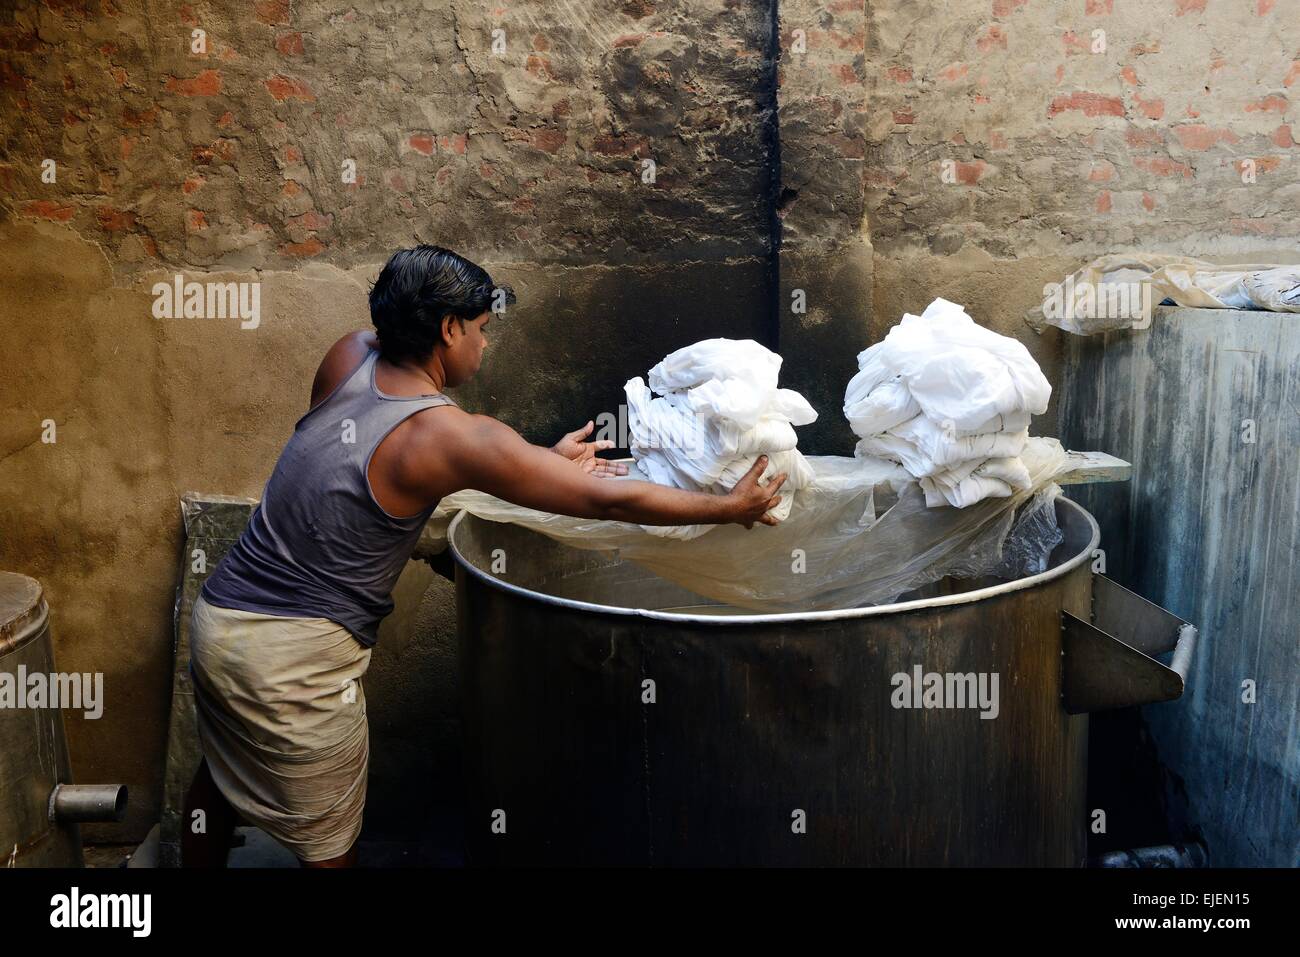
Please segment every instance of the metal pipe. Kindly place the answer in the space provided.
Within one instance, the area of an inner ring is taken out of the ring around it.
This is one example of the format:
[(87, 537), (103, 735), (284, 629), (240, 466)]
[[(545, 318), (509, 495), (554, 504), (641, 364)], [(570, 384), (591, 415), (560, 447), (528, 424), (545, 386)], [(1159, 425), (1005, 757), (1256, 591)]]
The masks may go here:
[(124, 815), (128, 796), (127, 786), (121, 784), (103, 785), (69, 785), (61, 784), (54, 787), (49, 800), (49, 817), (52, 822), (63, 823), (90, 822), (119, 822)]

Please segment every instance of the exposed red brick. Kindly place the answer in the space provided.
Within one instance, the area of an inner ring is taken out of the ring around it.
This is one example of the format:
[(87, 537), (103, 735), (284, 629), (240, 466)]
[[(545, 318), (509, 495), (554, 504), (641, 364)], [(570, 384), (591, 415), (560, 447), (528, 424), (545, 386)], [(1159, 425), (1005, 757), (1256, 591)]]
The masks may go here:
[(615, 136), (608, 134), (601, 134), (594, 139), (592, 148), (598, 153), (609, 156), (631, 156), (638, 155), (647, 144), (643, 139), (627, 135)]
[(204, 177), (198, 174), (192, 174), (185, 179), (182, 184), (182, 192), (187, 195), (192, 194), (202, 187), (206, 181)]
[(557, 153), (565, 143), (567, 138), (564, 130), (552, 128), (543, 128), (532, 131), (531, 144), (536, 148), (552, 154)]
[(300, 184), (293, 180), (287, 180), (282, 187), (281, 192), (283, 195), (292, 197), (300, 194), (302, 191)]
[(254, 4), (254, 12), (257, 19), (263, 23), (270, 25), (284, 25), (289, 23), (290, 7), (290, 0), (257, 0)]
[(225, 128), (233, 123), (233, 115), (231, 111), (226, 111), (217, 121), (216, 125), (220, 128)]
[(1275, 156), (1254, 157), (1255, 164), (1257, 172), (1271, 172), (1278, 168), (1282, 158)]
[(535, 34), (532, 38), (532, 47), (535, 51), (542, 52), (549, 50), (549, 42), (543, 34)]
[(968, 75), (969, 69), (969, 65), (962, 63), (954, 63), (940, 70), (938, 74), (939, 78), (946, 82), (955, 82), (964, 78)]
[(1294, 139), (1291, 128), (1289, 124), (1285, 124), (1279, 126), (1273, 133), (1271, 138), (1273, 143), (1278, 146), (1284, 148), (1288, 148), (1298, 145)]
[(102, 229), (108, 232), (119, 232), (133, 230), (136, 220), (136, 214), (132, 212), (119, 210), (106, 206), (98, 208), (96, 215), (97, 220)]
[(992, 14), (996, 17), (1005, 17), (1010, 15), (1018, 8), (1026, 4), (1029, 0), (993, 0), (992, 7)]
[(1071, 29), (1062, 35), (1062, 45), (1066, 55), (1091, 54), (1091, 39), (1085, 36), (1081, 36)]
[(434, 140), (431, 135), (421, 134), (412, 134), (408, 139), (408, 145), (411, 149), (424, 155), (432, 155), (435, 147)]
[(1154, 120), (1158, 120), (1162, 118), (1165, 111), (1164, 101), (1160, 99), (1145, 100), (1139, 95), (1135, 94), (1134, 99), (1139, 109), (1145, 117)]
[(1287, 99), (1279, 95), (1271, 95), (1246, 105), (1245, 112), (1275, 112), (1284, 113), (1287, 109), (1289, 104)]
[(1112, 197), (1110, 191), (1102, 190), (1097, 197), (1095, 206), (1097, 213), (1106, 213), (1112, 211)]
[(637, 46), (645, 40), (647, 34), (643, 33), (636, 33), (632, 34), (623, 34), (614, 39), (613, 48), (633, 47)]
[(124, 160), (128, 159), (135, 145), (138, 140), (138, 136), (121, 136), (119, 139), (119, 149), (121, 158)]
[(24, 214), (61, 222), (65, 222), (71, 219), (75, 213), (74, 207), (57, 203), (49, 200), (39, 200), (26, 203), (23, 209)]
[(1067, 111), (1080, 111), (1090, 117), (1108, 115), (1121, 117), (1125, 115), (1124, 103), (1121, 98), (1090, 92), (1077, 92), (1054, 98), (1049, 106), (1048, 116), (1053, 117)]
[(208, 225), (206, 221), (205, 213), (201, 210), (195, 209), (189, 209), (186, 214), (186, 229), (190, 232), (195, 232), (205, 230)]
[[(982, 52), (986, 52), (995, 48), (1007, 49), (1007, 36), (999, 24), (991, 24), (977, 40), (977, 48)], [(907, 78), (910, 79), (910, 70)]]
[(566, 98), (557, 101), (552, 107), (552, 116), (556, 118), (568, 117), (571, 113), (571, 106), (570, 101)]
[(1188, 124), (1174, 127), (1174, 132), (1178, 137), (1184, 148), (1194, 151), (1203, 151), (1211, 148), (1221, 141), (1235, 144), (1239, 142), (1239, 138), (1228, 129), (1212, 129), (1203, 124)]
[(1300, 77), (1300, 60), (1293, 61), (1286, 75), (1283, 80), (1283, 85), (1290, 88)]
[(454, 169), (450, 166), (444, 166), (438, 170), (435, 176), (435, 182), (438, 186), (443, 187), (447, 186), (450, 182), (454, 175)]
[(298, 32), (282, 32), (275, 38), (275, 48), (282, 54), (288, 56), (301, 56), (304, 52), (304, 46), (302, 34)]
[(982, 160), (976, 160), (969, 163), (959, 161), (955, 163), (955, 170), (958, 183), (965, 185), (972, 185), (976, 184), (988, 168), (987, 164)]
[(127, 106), (123, 107), (122, 121), (124, 125), (137, 128), (148, 125), (152, 125), (158, 116), (158, 107), (153, 107), (143, 112), (138, 112)]
[(286, 220), (286, 224), (293, 227), (299, 227), (308, 231), (318, 231), (332, 228), (333, 214), (323, 214), (315, 210), (310, 210), (300, 215)]
[(173, 77), (168, 78), (165, 84), (166, 90), (179, 95), (197, 97), (218, 95), (222, 88), (222, 76), (219, 70), (207, 69), (202, 71), (195, 77), (182, 79)]
[(654, 3), (649, 0), (624, 0), (621, 9), (624, 14), (633, 19), (642, 19), (654, 13), (656, 9)]
[(893, 119), (896, 124), (902, 125), (915, 124), (915, 116), (910, 108), (893, 112)]
[(0, 30), (0, 49), (15, 52), (33, 52), (41, 47), (42, 43), (35, 29), (27, 31), (13, 30)]
[(1229, 227), (1230, 231), (1236, 234), (1247, 235), (1259, 235), (1272, 236), (1278, 234), (1278, 223), (1274, 221), (1254, 219), (1237, 218), (1230, 220)]
[(1144, 208), (1148, 211), (1153, 211), (1156, 207), (1155, 197), (1148, 193), (1143, 192), (1141, 201)]
[(549, 59), (537, 54), (529, 54), (526, 60), (525, 67), (526, 71), (540, 78), (554, 79)]
[(886, 71), (887, 78), (897, 83), (910, 83), (913, 79), (913, 73), (910, 68), (895, 66), (890, 66)]
[(862, 159), (865, 154), (865, 142), (861, 136), (848, 136), (838, 133), (833, 133), (826, 136), (826, 141), (835, 148), (836, 152), (847, 158), (854, 159)]
[(534, 208), (534, 202), (531, 198), (525, 197), (521, 197), (512, 202), (512, 209), (517, 212), (531, 212)]
[(7, 58), (0, 60), (0, 87), (20, 91), (24, 91), (30, 87), (32, 81), (27, 77), (15, 71)]
[(1101, 160), (1094, 164), (1089, 173), (1088, 179), (1095, 182), (1112, 180), (1114, 173), (1114, 168), (1112, 164), (1105, 160)]
[(1135, 71), (1132, 66), (1124, 66), (1121, 71), (1121, 76), (1129, 86), (1134, 86), (1140, 84)]
[(438, 137), (438, 148), (444, 152), (451, 152), (461, 155), (465, 154), (467, 147), (467, 134), (451, 134)]
[(1257, 4), (1256, 9), (1257, 15), (1263, 16), (1269, 13), (1275, 5), (1276, 0), (1257, 0)]
[(326, 249), (326, 245), (314, 236), (300, 243), (288, 243), (281, 246), (279, 250), (282, 255), (294, 258), (307, 258), (315, 256)]
[(296, 164), (302, 161), (303, 155), (300, 149), (293, 145), (287, 145), (284, 149), (284, 158), (287, 164)]
[(1206, 0), (1174, 0), (1175, 4), (1175, 14), (1180, 17), (1193, 12), (1204, 12), (1206, 8)]
[(1159, 176), (1165, 177), (1180, 175), (1184, 178), (1189, 179), (1193, 177), (1193, 172), (1190, 166), (1175, 161), (1168, 157), (1150, 157), (1138, 156), (1133, 159), (1134, 165), (1140, 168)]
[(289, 99), (312, 102), (317, 98), (308, 85), (304, 81), (278, 74), (264, 81), (264, 85), (273, 98), (282, 102)]
[(128, 73), (123, 67), (110, 67), (109, 73), (115, 84), (120, 88), (126, 86), (128, 79)]
[(856, 73), (852, 65), (848, 64), (839, 64), (832, 67), (832, 72), (841, 86), (851, 86), (860, 82)]
[(1150, 43), (1141, 43), (1135, 44), (1129, 49), (1129, 53), (1134, 56), (1139, 56), (1159, 53), (1161, 48), (1158, 40)]
[(1085, 14), (1090, 16), (1109, 15), (1113, 12), (1113, 0), (1086, 0), (1085, 7)]

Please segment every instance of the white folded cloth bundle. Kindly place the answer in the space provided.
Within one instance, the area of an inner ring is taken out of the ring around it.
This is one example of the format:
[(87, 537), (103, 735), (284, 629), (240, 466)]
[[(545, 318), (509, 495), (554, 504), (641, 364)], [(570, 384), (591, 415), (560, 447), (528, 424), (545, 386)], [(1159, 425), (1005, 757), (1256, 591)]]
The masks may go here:
[(979, 326), (960, 306), (939, 297), (919, 316), (907, 314), (882, 341), (858, 354), (859, 371), (846, 388), (844, 412), (859, 441), (855, 455), (899, 462), (920, 483), (930, 506), (946, 503), (961, 509), (986, 497), (1009, 497), (1014, 490), (1028, 488), (1029, 475), (1018, 458), (1027, 440), (1031, 415), (1045, 413), (1052, 389), (1023, 343)]
[[(812, 483), (813, 472), (798, 449), (794, 426), (814, 422), (817, 414), (799, 392), (776, 387), (782, 358), (753, 340), (716, 339), (703, 340), (671, 353), (649, 371), (649, 388), (639, 376), (626, 382), (630, 450), (639, 470), (653, 482), (680, 488), (725, 494), (743, 477), (760, 454), (768, 454), (768, 466), (763, 475), (764, 482), (780, 471), (788, 474), (773, 515), (782, 520), (789, 514), (794, 492)], [(694, 538), (710, 526), (645, 527), (647, 531), (666, 537)]]

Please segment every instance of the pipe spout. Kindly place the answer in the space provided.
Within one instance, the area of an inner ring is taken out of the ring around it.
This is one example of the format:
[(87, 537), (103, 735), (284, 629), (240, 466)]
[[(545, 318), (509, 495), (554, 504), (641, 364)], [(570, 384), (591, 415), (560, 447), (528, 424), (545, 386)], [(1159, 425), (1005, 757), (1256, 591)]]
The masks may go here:
[(51, 821), (60, 823), (113, 822), (120, 821), (125, 813), (128, 795), (127, 786), (118, 784), (104, 785), (77, 785), (59, 784), (52, 790), (49, 801), (49, 817)]

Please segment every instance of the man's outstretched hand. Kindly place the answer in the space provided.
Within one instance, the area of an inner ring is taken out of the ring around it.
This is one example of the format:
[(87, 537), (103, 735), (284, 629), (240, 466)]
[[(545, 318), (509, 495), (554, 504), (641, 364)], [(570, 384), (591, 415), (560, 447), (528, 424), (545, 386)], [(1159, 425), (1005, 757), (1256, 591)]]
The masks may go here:
[(610, 440), (585, 441), (594, 429), (594, 421), (588, 421), (585, 426), (563, 436), (550, 450), (572, 461), (584, 470), (596, 477), (609, 477), (628, 474), (627, 463), (618, 463), (597, 457), (596, 452), (614, 447), (614, 443)]

